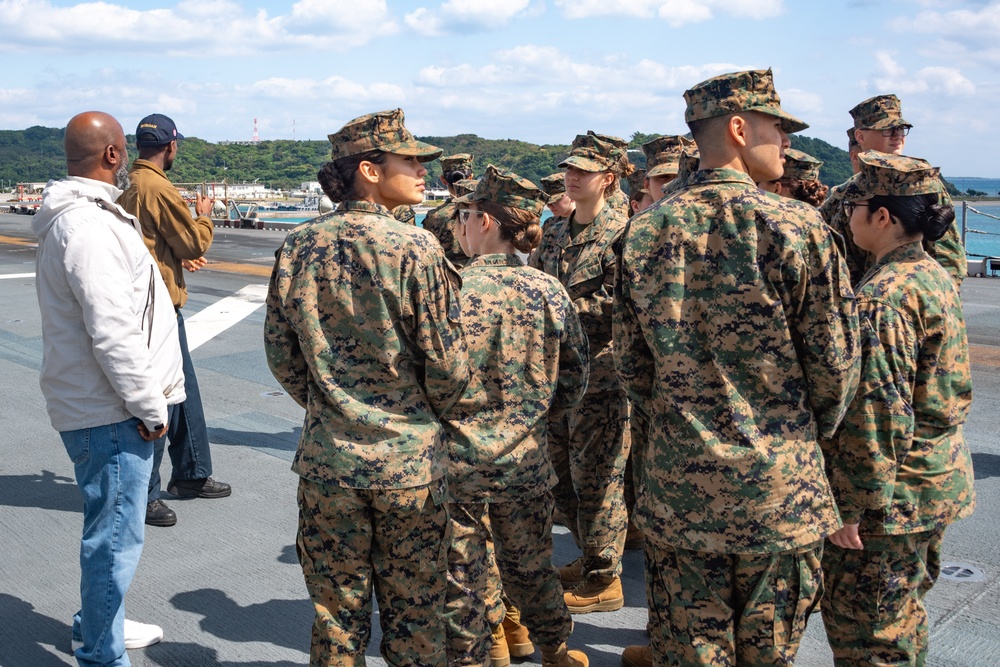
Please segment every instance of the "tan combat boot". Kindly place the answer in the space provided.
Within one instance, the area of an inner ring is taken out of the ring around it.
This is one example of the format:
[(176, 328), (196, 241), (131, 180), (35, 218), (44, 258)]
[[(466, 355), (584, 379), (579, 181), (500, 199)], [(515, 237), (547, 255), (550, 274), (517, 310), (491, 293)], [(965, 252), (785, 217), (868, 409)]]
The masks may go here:
[(623, 591), (620, 578), (615, 577), (602, 580), (586, 581), (569, 590), (564, 592), (564, 599), (568, 609), (573, 614), (608, 611), (614, 611), (620, 609), (624, 603)]
[(566, 565), (558, 568), (559, 578), (565, 590), (571, 588), (585, 581), (584, 560), (582, 556)]
[(503, 623), (493, 629), (491, 635), (492, 641), (489, 653), (491, 667), (507, 667), (510, 663), (510, 654), (504, 630)]
[(625, 648), (622, 654), (622, 663), (624, 667), (652, 667), (653, 663), (651, 649), (649, 645), (640, 646), (634, 645)]
[(564, 642), (558, 649), (552, 650), (548, 650), (542, 649), (542, 667), (589, 667), (589, 660), (583, 652), (574, 650), (568, 650)]
[(535, 648), (530, 639), (528, 628), (521, 624), (519, 610), (512, 605), (506, 607), (506, 613), (502, 626), (510, 656), (518, 658), (534, 655)]

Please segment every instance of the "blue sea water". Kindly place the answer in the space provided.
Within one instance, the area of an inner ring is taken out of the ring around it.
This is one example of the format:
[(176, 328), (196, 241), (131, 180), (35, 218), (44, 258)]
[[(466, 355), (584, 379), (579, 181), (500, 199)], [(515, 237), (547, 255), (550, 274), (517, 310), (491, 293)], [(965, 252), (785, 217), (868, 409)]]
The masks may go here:
[(945, 178), (957, 188), (960, 192), (964, 193), (971, 189), (977, 190), (985, 193), (989, 196), (995, 197), (1000, 196), (1000, 178), (957, 177), (952, 177), (945, 175)]
[[(972, 256), (985, 256), (1000, 257), (1000, 219), (1000, 202), (988, 202), (970, 201), (967, 205), (964, 216), (966, 252)], [(960, 199), (955, 201), (957, 222), (961, 231), (963, 223), (963, 203)]]

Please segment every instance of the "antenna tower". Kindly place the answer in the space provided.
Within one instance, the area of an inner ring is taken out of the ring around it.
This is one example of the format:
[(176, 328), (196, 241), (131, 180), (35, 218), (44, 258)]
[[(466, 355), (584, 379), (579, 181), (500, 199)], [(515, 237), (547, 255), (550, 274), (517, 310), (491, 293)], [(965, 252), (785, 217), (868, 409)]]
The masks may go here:
[(255, 117), (254, 119), (253, 135), (251, 141), (254, 143), (259, 143), (260, 139), (259, 140), (258, 127), (258, 121)]

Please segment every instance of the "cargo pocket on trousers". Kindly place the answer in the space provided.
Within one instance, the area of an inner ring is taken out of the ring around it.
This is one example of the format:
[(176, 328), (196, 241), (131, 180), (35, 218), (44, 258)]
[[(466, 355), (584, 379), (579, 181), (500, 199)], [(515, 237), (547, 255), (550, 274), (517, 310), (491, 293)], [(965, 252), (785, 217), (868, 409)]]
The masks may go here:
[[(800, 642), (805, 631), (809, 618), (822, 596), (823, 582), (820, 558), (816, 550), (807, 550), (801, 552), (787, 555), (789, 560), (784, 580), (784, 589), (775, 591), (774, 630), (774, 640), (776, 647)], [(776, 589), (780, 584), (776, 582)]]

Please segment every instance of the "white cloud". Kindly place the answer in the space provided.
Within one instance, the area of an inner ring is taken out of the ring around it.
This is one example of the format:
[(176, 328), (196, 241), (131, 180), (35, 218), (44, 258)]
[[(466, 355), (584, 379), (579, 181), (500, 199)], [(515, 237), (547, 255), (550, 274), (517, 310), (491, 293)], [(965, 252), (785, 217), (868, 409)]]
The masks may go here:
[[(938, 39), (933, 40), (922, 51), (926, 54), (945, 55), (961, 63), (980, 62), (996, 65), (1000, 63), (1000, 2), (994, 0), (977, 9), (960, 9), (949, 11), (926, 10), (913, 17), (900, 17), (890, 22), (890, 27), (897, 32), (936, 35)], [(928, 3), (924, 5), (941, 5), (946, 3)]]
[(226, 0), (182, 0), (171, 8), (138, 10), (102, 1), (59, 6), (48, 0), (0, 0), (0, 34), (4, 35), (0, 51), (19, 52), (26, 48), (39, 48), (49, 52), (70, 52), (76, 55), (93, 51), (120, 53), (123, 48), (140, 48), (145, 52), (157, 50), (168, 56), (196, 56), (243, 55), (299, 47), (321, 50), (342, 51), (364, 44), (375, 38), (395, 33), (400, 29), (388, 11), (385, 0), (301, 0), (292, 6), (289, 14), (270, 17), (263, 8), (250, 13), (240, 4)]
[(664, 20), (673, 27), (702, 22), (721, 16), (755, 19), (756, 20), (775, 17), (784, 12), (783, 0), (555, 0), (554, 4), (561, 9), (566, 18), (577, 19), (598, 16), (621, 16), (637, 18), (648, 18), (657, 17)]
[(864, 82), (868, 89), (877, 93), (890, 91), (898, 95), (928, 93), (937, 95), (958, 96), (971, 96), (976, 94), (976, 86), (956, 68), (940, 66), (927, 66), (910, 75), (888, 52), (878, 52), (876, 56), (879, 72)]
[(531, 0), (447, 0), (436, 10), (420, 7), (405, 16), (404, 21), (407, 26), (419, 34), (427, 36), (435, 36), (466, 31), (482, 31), (504, 26), (517, 16), (525, 15), (529, 8)]

